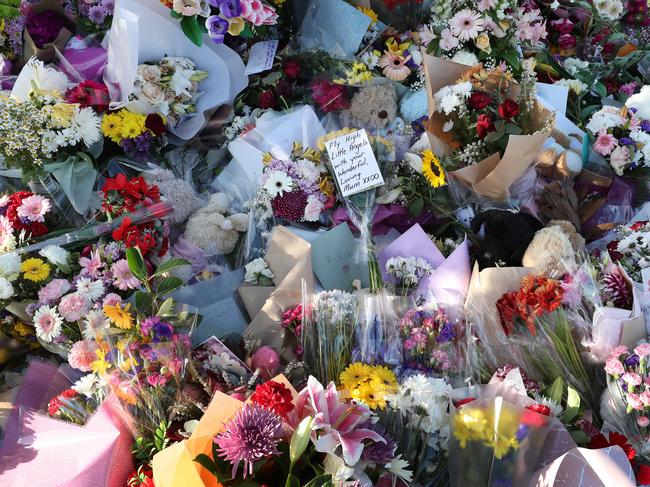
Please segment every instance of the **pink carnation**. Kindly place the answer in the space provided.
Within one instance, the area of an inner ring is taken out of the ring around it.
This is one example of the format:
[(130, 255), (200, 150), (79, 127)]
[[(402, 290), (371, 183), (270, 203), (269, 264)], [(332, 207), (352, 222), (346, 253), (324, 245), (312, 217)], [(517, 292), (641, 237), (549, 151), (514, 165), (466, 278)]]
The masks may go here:
[(646, 416), (641, 416), (637, 418), (637, 423), (639, 426), (644, 428), (649, 426), (650, 424), (650, 419)]
[(39, 303), (44, 304), (50, 304), (63, 296), (71, 287), (70, 283), (64, 279), (54, 279), (38, 291)]
[(643, 343), (634, 348), (634, 353), (636, 354), (641, 358), (648, 356), (650, 356), (650, 343)]
[(637, 394), (633, 393), (629, 393), (626, 398), (629, 406), (636, 410), (642, 410), (644, 409), (644, 405), (640, 398)]
[(264, 25), (273, 25), (276, 23), (278, 16), (274, 9), (266, 5), (265, 6), (261, 0), (240, 0), (241, 10), (241, 17), (257, 26)]
[(644, 391), (644, 392), (640, 394), (640, 398), (644, 405), (646, 406), (650, 406), (650, 392), (646, 391)]
[(607, 359), (604, 369), (607, 373), (611, 375), (622, 375), (625, 371), (624, 367), (618, 359), (614, 357), (611, 357)]
[(616, 138), (612, 135), (604, 131), (600, 131), (598, 135), (593, 147), (595, 151), (604, 156), (610, 155), (617, 146), (618, 142)]
[(62, 299), (58, 306), (58, 310), (64, 319), (70, 322), (73, 322), (81, 319), (87, 312), (89, 308), (88, 300), (79, 294), (74, 293), (66, 296)]
[(140, 286), (140, 282), (130, 271), (128, 263), (125, 258), (114, 263), (111, 269), (114, 280), (113, 284), (119, 289), (125, 291), (131, 289), (135, 289)]
[(68, 355), (68, 361), (73, 368), (86, 372), (90, 372), (92, 369), (91, 364), (97, 360), (96, 351), (98, 347), (97, 343), (92, 340), (82, 340), (75, 343), (72, 347)]
[(106, 305), (114, 306), (122, 303), (122, 298), (118, 295), (114, 293), (110, 293), (105, 296), (105, 297), (103, 301), (103, 306), (108, 306)]
[(642, 379), (640, 375), (636, 373), (632, 372), (627, 372), (622, 375), (621, 379), (628, 383), (630, 385), (635, 387), (641, 385), (642, 381)]
[(95, 250), (90, 253), (90, 257), (80, 257), (79, 263), (82, 268), (81, 275), (87, 275), (91, 277), (96, 279), (100, 277), (101, 273), (101, 269), (104, 265), (100, 257), (98, 250)]
[(32, 222), (44, 222), (44, 215), (50, 211), (51, 207), (50, 201), (44, 197), (39, 195), (32, 195), (22, 200), (21, 204), (17, 209), (17, 214), (20, 218), (24, 218)]
[(608, 356), (617, 358), (624, 353), (628, 352), (628, 348), (625, 346), (619, 345), (612, 350)]

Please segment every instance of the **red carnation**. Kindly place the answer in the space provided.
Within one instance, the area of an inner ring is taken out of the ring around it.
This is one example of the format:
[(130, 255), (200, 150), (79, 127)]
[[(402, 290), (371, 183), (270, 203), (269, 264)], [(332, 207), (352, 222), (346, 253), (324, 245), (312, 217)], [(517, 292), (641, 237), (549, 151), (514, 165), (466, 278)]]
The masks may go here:
[(527, 407), (525, 408), (536, 413), (546, 416), (550, 416), (551, 412), (551, 411), (550, 407), (542, 404), (534, 404)]
[(476, 128), (478, 137), (481, 139), (484, 139), (488, 133), (495, 131), (495, 127), (493, 122), (490, 116), (486, 114), (482, 114), (478, 116)]
[(476, 110), (481, 110), (489, 106), (492, 101), (492, 99), (489, 94), (479, 91), (475, 91), (469, 96), (468, 102), (471, 107)]
[(496, 303), (497, 311), (498, 311), (502, 327), (506, 335), (508, 336), (514, 328), (515, 324), (515, 319), (518, 315), (515, 299), (516, 299), (516, 293), (512, 292), (503, 295)]
[(498, 108), (499, 115), (503, 120), (509, 121), (515, 117), (519, 114), (519, 105), (515, 101), (510, 99), (506, 99)]
[(301, 71), (300, 65), (294, 60), (290, 59), (285, 62), (283, 66), (283, 70), (286, 76), (292, 79), (296, 79), (299, 75)]
[(292, 393), (284, 384), (271, 380), (257, 386), (255, 391), (250, 398), (252, 402), (268, 409), (283, 417), (294, 409)]
[(163, 119), (160, 115), (156, 114), (149, 114), (146, 118), (145, 123), (145, 127), (153, 133), (154, 135), (159, 136), (163, 135), (166, 131), (165, 123)]
[(342, 85), (332, 83), (327, 80), (313, 81), (311, 85), (312, 97), (322, 111), (326, 113), (334, 111), (346, 109), (350, 107), (350, 103), (346, 87)]
[(643, 229), (648, 223), (648, 221), (638, 221), (630, 226), (630, 230), (633, 231), (637, 231)]

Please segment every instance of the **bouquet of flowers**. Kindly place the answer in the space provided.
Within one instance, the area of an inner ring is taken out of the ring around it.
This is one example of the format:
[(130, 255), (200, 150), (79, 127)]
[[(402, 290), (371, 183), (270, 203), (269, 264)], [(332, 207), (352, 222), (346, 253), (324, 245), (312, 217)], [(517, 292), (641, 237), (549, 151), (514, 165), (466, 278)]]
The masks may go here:
[[(148, 184), (142, 176), (128, 180), (124, 174), (119, 174), (114, 178), (107, 178), (102, 188), (103, 197), (102, 210), (109, 221), (115, 218), (146, 208), (153, 207), (160, 202), (160, 193), (157, 186)], [(154, 220), (141, 223), (134, 223), (127, 215), (121, 222), (119, 227), (112, 232), (113, 239), (120, 242), (124, 242), (127, 248), (138, 247), (144, 256), (155, 255), (161, 257), (166, 254), (169, 248), (169, 229), (167, 224), (160, 220)]]
[(636, 282), (642, 282), (642, 270), (650, 266), (650, 248), (647, 235), (650, 231), (650, 222), (646, 221), (640, 221), (617, 228), (617, 238), (609, 243), (607, 247), (610, 256), (614, 262), (618, 262), (625, 270), (632, 280)]
[(32, 239), (42, 237), (50, 231), (45, 219), (52, 209), (52, 204), (48, 198), (25, 191), (19, 191), (14, 193), (2, 195), (0, 199), (0, 254), (11, 251)]
[(104, 389), (100, 386), (101, 382), (93, 373), (85, 376), (76, 383), (53, 398), (48, 402), (47, 411), (50, 417), (64, 420), (76, 424), (81, 425), (85, 424), (87, 420), (96, 409), (104, 398)]
[(197, 70), (195, 63), (191, 59), (180, 57), (165, 57), (156, 62), (143, 64), (138, 67), (134, 85), (134, 89), (128, 99), (143, 104), (164, 115), (171, 126), (177, 126), (185, 116), (196, 113), (196, 104), (201, 95), (198, 84), (208, 77), (209, 73), (205, 71)]
[(432, 8), (433, 14), (430, 26), (432, 40), (428, 47), (428, 52), (470, 66), (489, 60), (505, 60), (510, 68), (517, 72), (521, 70), (521, 55), (519, 50), (535, 50), (541, 48), (547, 35), (545, 18), (541, 14), (540, 10), (514, 0), (496, 1), (446, 1), (436, 2)]
[(205, 1), (193, 0), (163, 0), (162, 3), (171, 9), (170, 13), (173, 18), (180, 19), (181, 28), (187, 37), (198, 46), (202, 46), (202, 37), (204, 33), (208, 34), (212, 41), (218, 44), (224, 43), (227, 34), (247, 38), (253, 37), (256, 27), (276, 25), (278, 17), (275, 8), (266, 3), (259, 0), (209, 0)]
[(274, 218), (284, 219), (294, 222), (319, 222), (323, 213), (334, 206), (335, 200), (335, 187), (326, 167), (321, 161), (319, 152), (309, 148), (305, 149), (300, 144), (294, 143), (291, 158), (287, 160), (274, 159), (269, 153), (265, 155), (265, 166), (260, 188), (255, 201), (255, 208), (259, 218), (263, 219)]
[(353, 399), (365, 405), (373, 410), (386, 408), (386, 398), (398, 392), (398, 385), (397, 378), (394, 373), (388, 367), (375, 365), (373, 366), (360, 362), (354, 362), (349, 365), (340, 375), (339, 379), (341, 386), (349, 392)]
[(103, 33), (109, 30), (112, 22), (113, 11), (115, 6), (115, 0), (64, 0), (64, 8), (74, 13), (77, 21), (84, 27), (87, 32), (94, 33)]
[(393, 257), (386, 261), (386, 273), (393, 278), (395, 283), (394, 285), (396, 294), (403, 296), (408, 296), (411, 291), (415, 291), (422, 280), (431, 274), (433, 270), (432, 266), (424, 259), (420, 257)]
[(101, 128), (104, 137), (117, 144), (129, 156), (137, 160), (146, 160), (166, 146), (168, 142), (166, 135), (167, 131), (167, 124), (165, 118), (158, 114), (151, 114), (145, 115), (132, 112), (127, 109), (122, 109), (116, 112), (107, 113), (102, 119)]
[[(11, 61), (20, 57), (22, 53), (22, 47), (23, 41), (22, 34), (24, 27), (25, 19), (20, 13), (20, 0), (0, 0), (0, 55)], [(0, 67), (0, 75), (6, 75), (10, 70), (11, 66), (10, 64), (5, 67)]]
[(592, 115), (586, 127), (594, 139), (593, 150), (605, 158), (617, 175), (621, 176), (625, 173), (647, 165), (650, 160), (650, 121), (641, 119), (635, 115), (635, 110), (624, 107), (620, 109), (610, 106), (604, 106)]

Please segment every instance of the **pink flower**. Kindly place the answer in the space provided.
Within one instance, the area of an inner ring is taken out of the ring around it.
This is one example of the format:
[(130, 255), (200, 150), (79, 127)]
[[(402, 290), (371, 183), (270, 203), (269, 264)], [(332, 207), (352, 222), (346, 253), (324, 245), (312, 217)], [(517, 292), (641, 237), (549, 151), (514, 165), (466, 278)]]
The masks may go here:
[(644, 405), (646, 406), (650, 406), (650, 392), (646, 391), (644, 391), (644, 392), (640, 394), (640, 398)]
[(459, 46), (459, 40), (454, 35), (450, 29), (446, 27), (441, 33), (440, 48), (446, 51), (449, 51)]
[(630, 385), (633, 386), (637, 386), (641, 385), (642, 381), (642, 379), (640, 375), (636, 373), (632, 372), (627, 372), (623, 374), (621, 378)]
[(81, 275), (87, 275), (93, 278), (99, 278), (101, 274), (101, 269), (104, 265), (101, 259), (99, 254), (99, 250), (95, 250), (90, 253), (90, 258), (84, 257), (80, 257), (79, 263), (82, 268)]
[(44, 197), (39, 195), (32, 195), (22, 200), (21, 205), (17, 209), (17, 213), (20, 218), (24, 218), (32, 222), (44, 222), (44, 215), (50, 211), (51, 207), (50, 201)]
[(451, 366), (451, 364), (447, 353), (443, 350), (435, 349), (431, 354), (431, 358), (435, 361), (435, 365), (436, 369), (444, 370), (448, 370)]
[(641, 358), (648, 356), (650, 356), (650, 343), (643, 343), (634, 348), (634, 353), (636, 354)]
[(71, 287), (70, 283), (64, 279), (54, 279), (38, 291), (39, 303), (44, 304), (49, 304), (57, 300), (67, 292)]
[(114, 293), (110, 293), (105, 296), (105, 297), (103, 301), (102, 306), (111, 305), (109, 306), (114, 306), (122, 303), (122, 298), (118, 295)]
[(274, 9), (263, 4), (261, 0), (240, 0), (241, 8), (241, 17), (257, 26), (263, 25), (272, 25), (276, 23), (278, 16)]
[(64, 319), (70, 322), (73, 322), (81, 319), (87, 312), (89, 308), (88, 300), (78, 294), (74, 293), (66, 296), (62, 299), (58, 306), (58, 310)]
[(626, 146), (617, 146), (612, 152), (610, 156), (610, 165), (617, 175), (622, 176), (626, 167), (630, 161), (630, 152)]
[(135, 289), (140, 286), (140, 282), (131, 272), (126, 259), (122, 259), (114, 263), (111, 269), (114, 280), (113, 284), (119, 289), (124, 291), (131, 289)]
[(650, 419), (646, 416), (641, 416), (637, 418), (637, 423), (640, 427), (644, 428), (648, 427), (649, 424), (650, 426)]
[(642, 410), (644, 409), (644, 405), (643, 403), (637, 394), (633, 393), (628, 393), (626, 399), (629, 406), (636, 410)]
[(82, 340), (75, 343), (70, 350), (68, 357), (68, 361), (73, 368), (86, 372), (90, 372), (92, 369), (91, 365), (97, 358), (95, 351), (98, 349), (98, 344), (92, 340)]
[(605, 367), (604, 368), (607, 373), (611, 375), (622, 375), (625, 371), (624, 367), (618, 359), (614, 357), (609, 357), (606, 361)]
[(612, 357), (617, 358), (621, 355), (627, 352), (628, 352), (628, 348), (625, 346), (620, 345), (616, 347), (610, 352), (609, 357)]
[(604, 156), (607, 156), (611, 154), (613, 150), (617, 147), (618, 143), (616, 138), (612, 135), (607, 133), (607, 132), (603, 130), (599, 132), (599, 133), (593, 147), (595, 151)]
[(483, 12), (493, 8), (495, 5), (495, 0), (480, 0), (478, 3), (477, 7), (480, 12)]
[(638, 86), (636, 81), (632, 81), (632, 82), (624, 84), (620, 86), (619, 91), (627, 95), (628, 96), (633, 96), (637, 87)]
[(416, 347), (418, 345), (417, 344), (414, 339), (408, 338), (410, 339), (405, 340), (403, 344), (405, 350), (409, 351)]
[(13, 226), (10, 220), (4, 215), (0, 215), (0, 241), (2, 241), (9, 236), (13, 234)]

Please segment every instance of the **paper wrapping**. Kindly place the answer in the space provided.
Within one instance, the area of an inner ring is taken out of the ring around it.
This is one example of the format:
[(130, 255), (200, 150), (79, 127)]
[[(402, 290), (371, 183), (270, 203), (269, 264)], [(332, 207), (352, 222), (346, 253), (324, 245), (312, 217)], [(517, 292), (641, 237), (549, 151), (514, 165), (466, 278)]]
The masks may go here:
[(593, 317), (593, 335), (596, 348), (603, 352), (603, 358), (612, 349), (617, 346), (621, 345), (632, 348), (641, 340), (647, 339), (646, 322), (644, 314), (640, 304), (641, 300), (637, 289), (633, 287), (633, 303), (632, 310), (628, 310), (612, 307), (607, 307), (597, 308)]
[(27, 485), (46, 485), (50, 487), (123, 487), (133, 469), (131, 449), (132, 437), (116, 396), (110, 396), (104, 401), (83, 426), (55, 419), (40, 411), (52, 397), (70, 387), (70, 382), (51, 364), (35, 361), (30, 364), (23, 384), (14, 402), (9, 416), (0, 454), (0, 484), (4, 487), (23, 487)]
[(200, 48), (187, 39), (175, 20), (169, 16), (169, 10), (157, 0), (117, 0), (115, 7), (112, 26), (108, 36), (104, 41), (104, 46), (107, 50), (107, 64), (104, 75), (104, 81), (108, 87), (112, 102), (111, 108), (127, 107), (131, 110), (143, 113), (152, 112), (152, 108), (141, 103), (129, 102), (128, 98), (133, 90), (138, 65), (150, 61), (157, 61), (166, 56), (186, 57), (192, 60), (199, 70), (207, 71), (210, 75), (199, 85), (203, 93), (196, 105), (197, 112), (175, 127), (169, 127), (170, 132), (182, 139), (188, 140), (196, 135), (206, 123), (209, 112), (224, 104), (232, 102), (238, 93), (248, 85), (248, 79), (243, 72), (245, 68), (242, 59), (226, 45), (207, 42)]
[[(220, 392), (216, 392), (203, 416), (190, 438), (181, 442), (171, 445), (155, 455), (152, 462), (155, 487), (215, 487), (220, 486), (215, 477), (194, 460), (199, 454), (205, 454), (212, 457), (212, 446), (214, 437), (223, 431), (228, 423), (241, 408), (244, 403), (232, 397)], [(278, 376), (271, 380), (282, 383), (290, 389), (295, 400), (297, 393), (284, 376)]]
[[(23, 38), (23, 62), (27, 62), (30, 58), (35, 57), (44, 62), (50, 62), (55, 58), (56, 50), (62, 52), (68, 41), (72, 36), (72, 32), (68, 28), (63, 27), (54, 41), (39, 48), (35, 45), (27, 29), (24, 29)], [(29, 4), (28, 11), (31, 14), (38, 14), (47, 11), (53, 11), (65, 17), (61, 2), (56, 0), (44, 0), (40, 2)]]
[[(496, 153), (475, 164), (449, 173), (469, 186), (478, 194), (499, 202), (505, 202), (509, 197), (509, 188), (533, 163), (552, 129), (531, 135), (510, 135), (506, 149), (502, 158)], [(430, 118), (425, 126), (434, 152), (440, 155), (449, 155), (453, 149), (458, 148), (458, 143), (454, 141), (452, 134), (443, 132), (442, 127), (447, 119), (444, 115), (433, 111), (433, 94), (445, 86), (453, 84), (468, 70), (468, 66), (455, 63), (451, 61), (431, 56), (423, 50)], [(538, 102), (533, 113), (535, 126), (541, 129), (552, 113)]]
[[(258, 312), (254, 309), (247, 309), (250, 315), (255, 316), (244, 332), (250, 334), (260, 341), (261, 345), (268, 345), (275, 349), (285, 360), (289, 361), (295, 358), (294, 347), (289, 344), (293, 336), (282, 327), (282, 313), (288, 309), (302, 302), (302, 291), (303, 281), (308, 287), (312, 288), (314, 284), (311, 250), (311, 245), (282, 226), (277, 226), (273, 231), (265, 258), (270, 268), (274, 272), (276, 285)], [(259, 298), (260, 293), (266, 294), (268, 289), (261, 291), (254, 287), (243, 287), (238, 290), (243, 301), (250, 304), (262, 302)]]

